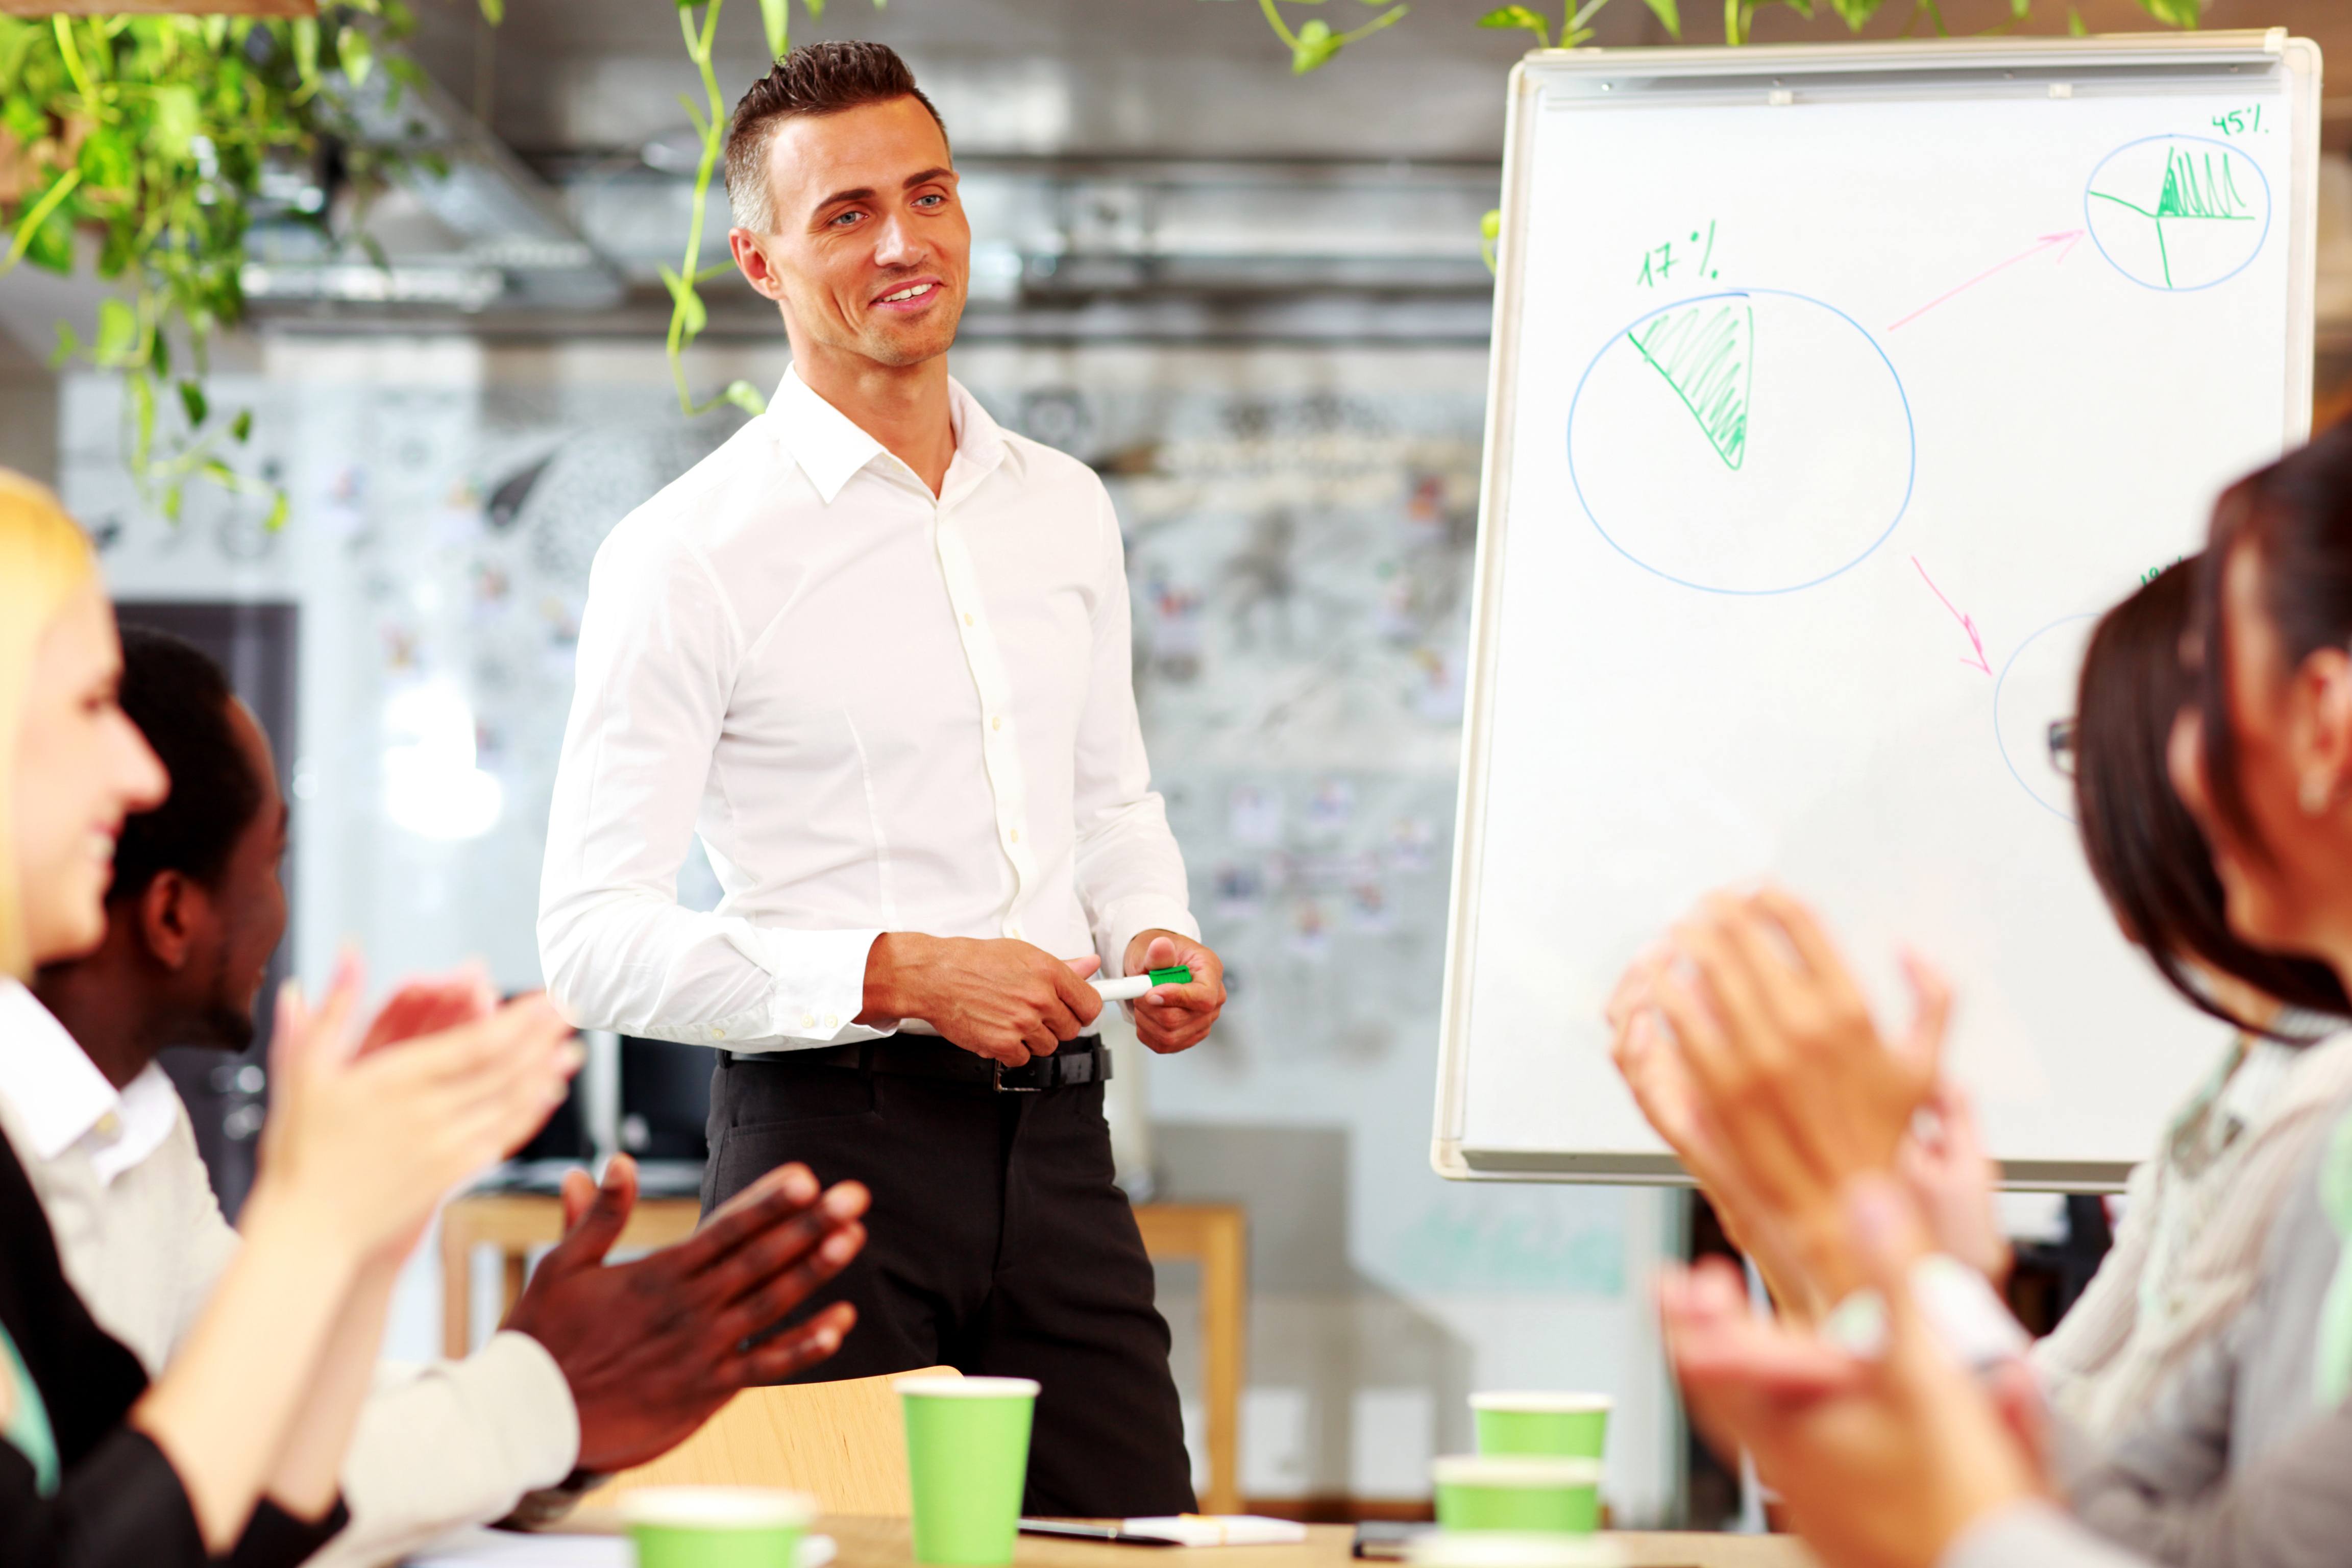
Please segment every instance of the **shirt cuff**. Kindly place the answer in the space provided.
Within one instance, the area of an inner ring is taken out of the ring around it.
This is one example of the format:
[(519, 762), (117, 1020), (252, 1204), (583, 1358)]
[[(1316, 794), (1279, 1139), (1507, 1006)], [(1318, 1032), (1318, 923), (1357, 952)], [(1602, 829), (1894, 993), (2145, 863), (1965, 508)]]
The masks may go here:
[(1139, 895), (1114, 901), (1098, 912), (1096, 923), (1104, 975), (1116, 979), (1126, 973), (1123, 966), (1127, 950), (1136, 936), (1145, 931), (1166, 930), (1200, 941), (1200, 928), (1183, 900), (1157, 895)]
[(770, 975), (772, 984), (761, 1005), (736, 1018), (723, 1019), (703, 1031), (703, 1042), (720, 1048), (751, 1051), (809, 1048), (874, 1039), (895, 1032), (895, 1023), (879, 1028), (855, 1022), (864, 1006), (866, 973), (870, 949), (883, 932), (879, 928), (819, 931), (747, 928), (728, 937)]
[(460, 1364), (470, 1369), (468, 1375), (479, 1379), (484, 1402), (513, 1417), (513, 1436), (520, 1451), (519, 1473), (533, 1487), (553, 1484), (571, 1473), (577, 1461), (582, 1440), (577, 1410), (567, 1377), (546, 1347), (528, 1334), (508, 1329), (495, 1332), (480, 1350)]
[(2045, 1502), (2019, 1502), (1977, 1521), (1946, 1548), (1937, 1568), (2148, 1568), (2147, 1560), (2114, 1547)]

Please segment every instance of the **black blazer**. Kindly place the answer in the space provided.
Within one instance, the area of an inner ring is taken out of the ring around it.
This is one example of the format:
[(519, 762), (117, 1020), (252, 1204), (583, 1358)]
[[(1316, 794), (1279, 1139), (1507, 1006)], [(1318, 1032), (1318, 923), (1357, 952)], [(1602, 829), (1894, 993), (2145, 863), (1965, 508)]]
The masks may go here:
[[(62, 1484), (52, 1497), (39, 1494), (31, 1460), (13, 1445), (0, 1440), (0, 1568), (198, 1568), (208, 1561), (191, 1505), (172, 1465), (150, 1438), (125, 1424), (130, 1409), (149, 1385), (137, 1358), (97, 1325), (64, 1276), (51, 1230), (24, 1170), (5, 1138), (0, 1136), (0, 1319), (45, 1402), (58, 1448)], [(227, 1561), (237, 1568), (291, 1568), (322, 1546), (348, 1520), (341, 1502), (317, 1523), (301, 1522), (264, 1500)]]

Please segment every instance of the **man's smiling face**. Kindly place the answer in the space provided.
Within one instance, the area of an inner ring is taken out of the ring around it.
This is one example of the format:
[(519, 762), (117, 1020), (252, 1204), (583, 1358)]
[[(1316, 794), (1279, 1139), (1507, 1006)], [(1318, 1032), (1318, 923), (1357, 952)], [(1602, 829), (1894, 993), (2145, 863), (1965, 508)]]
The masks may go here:
[(833, 113), (796, 115), (780, 126), (770, 145), (767, 164), (778, 234), (756, 237), (756, 247), (769, 260), (770, 293), (782, 306), (797, 353), (832, 349), (894, 367), (916, 364), (946, 353), (961, 319), (969, 271), (970, 231), (945, 136), (929, 111), (914, 97), (902, 97)]

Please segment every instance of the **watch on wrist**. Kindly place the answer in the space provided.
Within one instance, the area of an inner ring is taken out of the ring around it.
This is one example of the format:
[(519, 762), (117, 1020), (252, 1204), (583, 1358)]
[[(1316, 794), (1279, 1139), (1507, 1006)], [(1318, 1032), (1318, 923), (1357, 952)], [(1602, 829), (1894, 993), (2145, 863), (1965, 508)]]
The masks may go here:
[(607, 1474), (577, 1468), (559, 1484), (527, 1491), (507, 1516), (497, 1522), (495, 1529), (527, 1531), (542, 1529), (560, 1521), (573, 1510), (583, 1496), (610, 1479)]

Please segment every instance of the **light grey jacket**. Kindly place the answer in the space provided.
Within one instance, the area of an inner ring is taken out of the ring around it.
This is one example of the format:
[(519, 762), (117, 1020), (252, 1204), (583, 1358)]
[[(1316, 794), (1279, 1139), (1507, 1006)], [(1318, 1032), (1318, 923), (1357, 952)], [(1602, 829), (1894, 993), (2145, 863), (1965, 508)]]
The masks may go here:
[(2253, 1297), (2230, 1326), (2193, 1354), (2132, 1432), (2066, 1485), (2074, 1520), (2040, 1504), (2014, 1509), (1982, 1522), (1948, 1550), (1938, 1568), (2142, 1568), (2154, 1562), (2190, 1568), (2336, 1568), (2352, 1562), (2352, 1404), (2314, 1415), (2314, 1368), (2318, 1326), (2342, 1243), (2322, 1204), (2318, 1176), (2327, 1152), (2325, 1142), (2296, 1178), (2271, 1230)]

